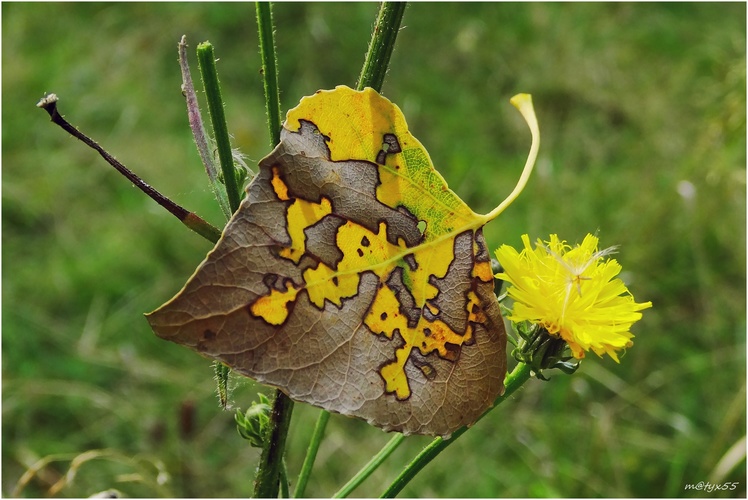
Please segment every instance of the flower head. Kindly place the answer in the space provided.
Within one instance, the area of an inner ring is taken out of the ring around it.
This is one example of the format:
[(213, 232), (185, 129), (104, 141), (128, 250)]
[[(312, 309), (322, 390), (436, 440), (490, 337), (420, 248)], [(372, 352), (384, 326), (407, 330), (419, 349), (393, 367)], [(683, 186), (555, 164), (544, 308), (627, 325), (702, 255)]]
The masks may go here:
[(618, 363), (617, 351), (633, 345), (630, 327), (641, 318), (641, 310), (651, 307), (651, 302), (637, 303), (623, 282), (616, 277), (622, 269), (615, 259), (605, 258), (616, 252), (614, 247), (598, 251), (598, 238), (588, 233), (581, 245), (571, 247), (553, 234), (548, 242), (538, 241), (532, 250), (528, 235), (521, 236), (525, 248), (520, 252), (505, 244), (495, 253), (504, 270), (495, 276), (510, 283), (507, 295), (515, 301), (509, 319), (515, 322), (527, 321), (541, 326), (551, 334), (565, 340), (575, 358), (582, 359), (590, 349), (600, 356), (607, 354)]

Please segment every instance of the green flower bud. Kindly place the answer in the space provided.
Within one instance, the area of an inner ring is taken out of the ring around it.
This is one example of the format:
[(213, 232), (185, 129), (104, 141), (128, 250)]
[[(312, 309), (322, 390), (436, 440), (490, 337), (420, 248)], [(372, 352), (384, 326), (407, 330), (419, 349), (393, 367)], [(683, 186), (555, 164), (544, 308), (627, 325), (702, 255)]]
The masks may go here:
[(235, 415), (238, 431), (241, 436), (249, 441), (251, 446), (255, 447), (262, 448), (267, 429), (269, 425), (271, 408), (268, 398), (262, 394), (258, 394), (259, 398), (259, 402), (253, 402), (248, 410), (244, 414), (239, 409)]
[(575, 359), (566, 341), (556, 335), (552, 335), (544, 328), (538, 325), (527, 322), (512, 323), (513, 329), (519, 338), (512, 354), (515, 359), (530, 366), (536, 377), (542, 380), (550, 380), (544, 376), (543, 370), (558, 369), (567, 374), (573, 374), (578, 368), (581, 361)]

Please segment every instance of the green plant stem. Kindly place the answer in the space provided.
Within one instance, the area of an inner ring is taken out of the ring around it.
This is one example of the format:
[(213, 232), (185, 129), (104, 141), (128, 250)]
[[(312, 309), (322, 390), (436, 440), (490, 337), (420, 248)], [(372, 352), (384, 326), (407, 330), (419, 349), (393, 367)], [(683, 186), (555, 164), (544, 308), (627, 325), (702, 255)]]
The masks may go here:
[[(279, 486), (279, 475), (285, 450), (285, 444), (290, 424), (293, 407), (293, 402), (281, 390), (276, 390), (271, 415), (268, 433), (258, 467), (255, 483), (254, 496), (258, 498), (277, 498)], [(280, 104), (277, 67), (277, 58), (275, 53), (274, 30), (270, 3), (256, 2), (256, 9), (259, 41), (263, 62), (263, 76), (269, 129), (271, 140), (271, 146), (275, 147), (280, 141)]]
[(228, 407), (228, 382), (230, 371), (231, 371), (229, 367), (219, 361), (213, 361), (214, 372), (214, 376), (217, 386), (217, 394), (219, 399), (219, 403), (222, 409), (226, 410)]
[(274, 38), (272, 11), (272, 4), (268, 2), (256, 2), (256, 11), (260, 50), (262, 62), (262, 70), (266, 103), (267, 120), (271, 141), (271, 147), (275, 147), (280, 141), (281, 119), (281, 113), (279, 93), (277, 61)]
[[(468, 430), (468, 427), (463, 427), (453, 433), (449, 440), (445, 440), (440, 437), (435, 438), (401, 473), (381, 496), (380, 498), (394, 498), (408, 483), (415, 476), (442, 451)], [(519, 363), (507, 377), (505, 381), (505, 393), (495, 401), (493, 406), (480, 417), (478, 421), (484, 417), (493, 409), (506, 400), (521, 386), (531, 377), (531, 370), (529, 366), (523, 363)]]
[(289, 487), (287, 469), (285, 458), (281, 460), (280, 477), (280, 494), (281, 498), (289, 498)]
[(321, 410), (318, 418), (311, 438), (306, 456), (299, 475), (293, 498), (300, 498), (304, 496), (305, 491), (317, 454), (322, 439), (324, 435), (325, 429), (330, 417), (330, 412)]
[(175, 203), (151, 186), (111, 155), (98, 144), (64, 119), (57, 109), (57, 95), (49, 94), (38, 102), (37, 106), (48, 112), (52, 122), (59, 126), (68, 133), (99, 153), (106, 161), (148, 196), (180, 220), (184, 225), (215, 244), (220, 238), (222, 232), (194, 213)]
[(208, 177), (211, 188), (218, 203), (227, 220), (232, 216), (224, 185), (220, 183), (210, 149), (197, 98), (188, 62), (186, 36), (182, 36), (178, 46), (179, 62), (182, 75), (182, 85), (187, 107), (189, 124), (192, 131), (194, 140)]
[(255, 482), (254, 498), (277, 498), (279, 489), (284, 451), (293, 408), (293, 401), (281, 392), (277, 390), (270, 417), (270, 425), (266, 437)]
[(404, 435), (399, 433), (394, 435), (382, 449), (354, 476), (332, 497), (334, 498), (345, 498), (367, 478), (376, 470), (405, 439)]
[(206, 41), (199, 44), (197, 48), (198, 60), (209, 109), (210, 116), (227, 194), (232, 213), (238, 209), (241, 199), (240, 191), (237, 185), (235, 172), (228, 130), (225, 117), (224, 108), (217, 71), (213, 45)]
[(361, 73), (356, 88), (358, 90), (362, 90), (366, 87), (370, 87), (380, 92), (386, 75), (389, 62), (395, 45), (396, 39), (407, 3), (403, 2), (382, 2)]

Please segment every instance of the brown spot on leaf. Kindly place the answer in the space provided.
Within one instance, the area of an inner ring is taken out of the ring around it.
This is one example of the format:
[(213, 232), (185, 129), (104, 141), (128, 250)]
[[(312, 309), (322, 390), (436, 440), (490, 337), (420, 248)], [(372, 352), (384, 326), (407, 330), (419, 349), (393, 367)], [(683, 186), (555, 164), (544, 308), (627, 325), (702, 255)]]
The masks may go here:
[(413, 254), (407, 254), (403, 259), (408, 265), (411, 271), (416, 271), (418, 268), (418, 264)]
[(414, 358), (414, 363), (421, 371), (427, 380), (434, 380), (437, 374), (436, 371), (432, 365), (428, 363), (424, 363), (416, 362)]
[(382, 149), (378, 153), (376, 159), (376, 163), (383, 165), (386, 163), (386, 156), (389, 154), (395, 154), (401, 152), (402, 150), (397, 138), (396, 135), (389, 133), (383, 135)]
[(393, 153), (392, 154), (401, 152), (402, 150), (396, 135), (394, 134), (388, 133), (383, 135), (383, 143), (387, 145), (387, 154)]
[(454, 362), (456, 362), (459, 357), (461, 349), (461, 346), (452, 343), (446, 342), (444, 346), (447, 352), (446, 356), (444, 358)]
[(273, 289), (279, 277), (277, 274), (272, 273), (268, 273), (263, 276), (262, 282), (270, 289)]

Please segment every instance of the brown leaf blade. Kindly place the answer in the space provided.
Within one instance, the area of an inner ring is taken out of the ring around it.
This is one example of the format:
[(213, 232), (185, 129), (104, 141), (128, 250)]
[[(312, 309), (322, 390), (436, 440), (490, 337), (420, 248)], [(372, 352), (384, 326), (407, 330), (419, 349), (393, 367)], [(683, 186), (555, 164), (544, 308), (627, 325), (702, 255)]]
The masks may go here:
[(340, 87), (305, 98), (289, 113), (277, 148), (260, 163), (260, 172), (248, 188), (248, 195), (226, 228), (221, 239), (176, 297), (147, 317), (158, 336), (189, 347), (263, 383), (278, 387), (292, 398), (339, 413), (360, 417), (384, 430), (444, 436), (475, 421), (502, 391), (506, 371), (505, 332), (494, 291), (489, 256), (481, 230), (486, 218), (475, 214), (453, 193), (433, 167), (424, 147), (410, 134), (399, 108), (369, 88), (362, 92)]

